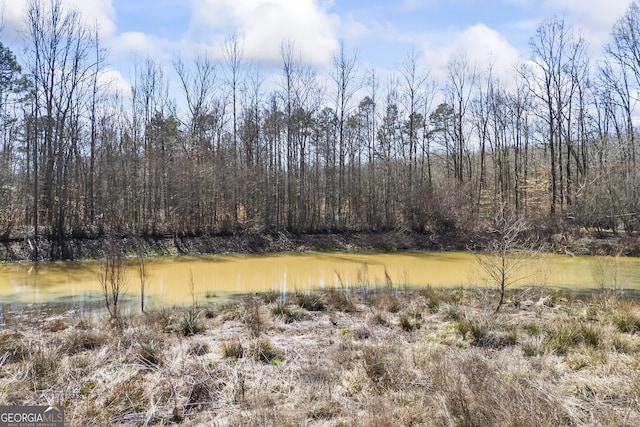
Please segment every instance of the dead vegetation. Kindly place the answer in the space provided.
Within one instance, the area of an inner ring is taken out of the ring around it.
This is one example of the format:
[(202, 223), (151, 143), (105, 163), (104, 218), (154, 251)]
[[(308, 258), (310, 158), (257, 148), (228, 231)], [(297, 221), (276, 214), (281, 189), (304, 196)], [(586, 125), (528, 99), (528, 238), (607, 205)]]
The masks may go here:
[(640, 425), (640, 304), (605, 293), (589, 300), (568, 299), (544, 290), (510, 292), (500, 313), (493, 313), (500, 295), (478, 290), (400, 290), (391, 288), (364, 292), (343, 289), (311, 294), (247, 296), (235, 305), (177, 308), (126, 317), (116, 326), (105, 317), (92, 320), (73, 316), (42, 320), (35, 311), (30, 322), (16, 322), (0, 332), (0, 402), (7, 405), (63, 402), (69, 426), (154, 425), (254, 425), (277, 426), (319, 425), (328, 426), (397, 426)]

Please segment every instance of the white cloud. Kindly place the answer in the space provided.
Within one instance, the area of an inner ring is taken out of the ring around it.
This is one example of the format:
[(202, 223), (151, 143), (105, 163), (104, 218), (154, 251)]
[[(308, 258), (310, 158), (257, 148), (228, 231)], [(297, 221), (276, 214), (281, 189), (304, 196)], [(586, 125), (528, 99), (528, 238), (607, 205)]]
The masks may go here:
[(332, 2), (309, 0), (192, 0), (193, 12), (190, 31), (209, 37), (211, 42), (217, 42), (218, 34), (235, 30), (244, 40), (244, 49), (247, 56), (258, 60), (277, 61), (281, 56), (281, 45), (289, 40), (293, 41), (295, 48), (304, 53), (305, 59), (316, 65), (323, 65), (327, 64), (338, 45), (337, 34), (340, 24), (339, 16), (326, 12)]
[(476, 65), (479, 71), (484, 71), (492, 64), (494, 75), (508, 81), (513, 74), (514, 66), (520, 58), (517, 49), (511, 45), (503, 35), (481, 23), (478, 23), (459, 33), (447, 35), (448, 43), (441, 36), (425, 44), (424, 53), (424, 60), (433, 71), (434, 77), (441, 79), (446, 75), (446, 69), (449, 62), (457, 57), (466, 56), (470, 66)]
[(544, 0), (544, 6), (548, 8), (555, 8), (567, 11), (573, 22), (580, 24), (585, 30), (585, 38), (591, 43), (593, 48), (598, 49), (608, 41), (611, 29), (619, 17), (623, 15), (631, 2), (627, 0)]
[(113, 94), (118, 93), (126, 97), (131, 97), (131, 86), (122, 75), (120, 71), (112, 68), (109, 68), (102, 71), (98, 76), (98, 84), (106, 88), (107, 88), (108, 92)]
[(125, 32), (113, 38), (111, 42), (111, 53), (116, 58), (127, 58), (131, 54), (139, 54), (142, 56), (148, 56), (164, 60), (169, 59), (171, 55), (170, 51), (176, 43), (141, 32)]
[[(84, 22), (92, 28), (97, 22), (101, 37), (108, 37), (115, 33), (116, 29), (115, 18), (115, 12), (112, 0), (61, 0), (62, 6), (67, 11), (75, 9), (79, 11)], [(3, 0), (0, 4), (4, 15), (6, 35), (11, 39), (16, 40), (22, 32), (26, 31), (26, 11), (28, 0)], [(42, 4), (48, 7), (51, 0), (42, 0)]]

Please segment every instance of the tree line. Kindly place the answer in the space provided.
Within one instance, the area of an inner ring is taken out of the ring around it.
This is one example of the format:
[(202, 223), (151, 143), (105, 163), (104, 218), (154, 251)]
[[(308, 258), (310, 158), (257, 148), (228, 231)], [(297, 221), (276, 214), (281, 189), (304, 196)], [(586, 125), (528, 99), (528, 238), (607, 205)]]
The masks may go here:
[(532, 220), (556, 221), (594, 229), (633, 232), (640, 228), (634, 118), (640, 80), (640, 2), (634, 1), (613, 27), (603, 58), (594, 61), (580, 32), (558, 16), (542, 21), (530, 40), (529, 58), (514, 66), (511, 79), (499, 78), (492, 65), (475, 63), (460, 54), (449, 62), (445, 76), (437, 82), (421, 64), (415, 51), (409, 52), (397, 72), (383, 77), (373, 68), (363, 68), (356, 54), (341, 44), (326, 71), (307, 64), (293, 41), (282, 45), (278, 81), (267, 81), (263, 70), (244, 55), (241, 37), (229, 36), (218, 58), (204, 53), (188, 58), (175, 57), (170, 71), (150, 56), (135, 65), (130, 90), (124, 93), (104, 78), (108, 55), (100, 41), (98, 29), (87, 26), (79, 12), (63, 8), (61, 0), (28, 0), (25, 19), (27, 48), (20, 64), (10, 47), (0, 43), (0, 234), (4, 239), (45, 237), (59, 242), (51, 258), (64, 257), (64, 241), (72, 237), (94, 237), (108, 232), (129, 235), (232, 233), (242, 229), (304, 233), (336, 231), (406, 229), (438, 233), (454, 228), (468, 229), (505, 208)]

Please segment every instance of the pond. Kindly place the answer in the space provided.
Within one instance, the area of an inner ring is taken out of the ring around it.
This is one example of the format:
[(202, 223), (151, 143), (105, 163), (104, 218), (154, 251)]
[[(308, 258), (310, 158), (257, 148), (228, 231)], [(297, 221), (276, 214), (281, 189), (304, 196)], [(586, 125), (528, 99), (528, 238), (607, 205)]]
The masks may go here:
[[(463, 252), (412, 252), (408, 253), (313, 253), (270, 255), (220, 255), (147, 259), (148, 274), (145, 295), (145, 307), (154, 308), (176, 305), (191, 305), (195, 299), (198, 303), (223, 301), (239, 294), (272, 291), (282, 292), (305, 291), (337, 286), (398, 287), (470, 287), (487, 286), (487, 278), (474, 255)], [(98, 277), (100, 266), (98, 261), (5, 264), (0, 266), (0, 302), (4, 308), (16, 309), (25, 306), (54, 306), (78, 310), (82, 312), (100, 310), (103, 305)], [(602, 285), (635, 292), (640, 290), (640, 258), (575, 257), (556, 255), (543, 255), (527, 262), (525, 278), (518, 285), (536, 285), (580, 291), (597, 289)], [(127, 266), (125, 305), (132, 309), (140, 305), (140, 282), (133, 258)]]

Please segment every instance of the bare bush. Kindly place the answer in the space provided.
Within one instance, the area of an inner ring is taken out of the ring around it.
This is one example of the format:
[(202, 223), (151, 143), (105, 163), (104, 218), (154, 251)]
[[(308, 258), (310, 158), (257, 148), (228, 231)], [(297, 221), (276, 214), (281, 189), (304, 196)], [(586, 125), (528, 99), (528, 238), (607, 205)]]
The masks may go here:
[(127, 287), (126, 268), (125, 261), (119, 249), (111, 242), (107, 242), (107, 249), (105, 252), (105, 257), (101, 262), (98, 277), (101, 286), (101, 290), (105, 300), (106, 306), (112, 319), (118, 319), (120, 314), (120, 308), (121, 298)]
[(503, 208), (494, 216), (490, 230), (494, 237), (490, 241), (484, 251), (475, 251), (474, 253), (482, 271), (491, 286), (495, 287), (499, 292), (500, 299), (495, 310), (496, 314), (504, 303), (506, 289), (516, 285), (525, 285), (528, 280), (532, 280), (537, 274), (530, 269), (531, 262), (540, 254), (536, 249), (537, 239), (529, 235), (530, 227), (526, 220), (522, 217), (513, 215)]

